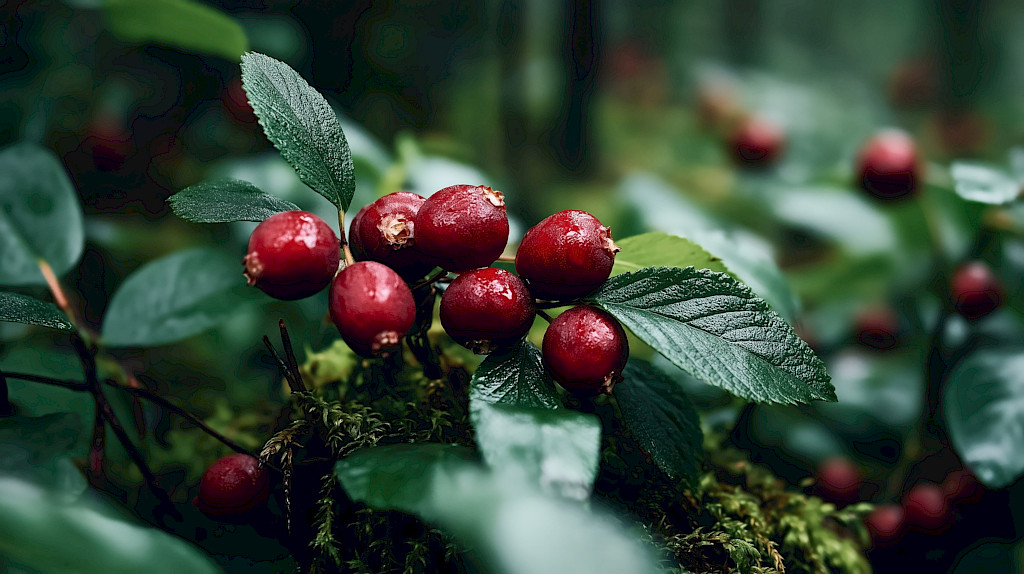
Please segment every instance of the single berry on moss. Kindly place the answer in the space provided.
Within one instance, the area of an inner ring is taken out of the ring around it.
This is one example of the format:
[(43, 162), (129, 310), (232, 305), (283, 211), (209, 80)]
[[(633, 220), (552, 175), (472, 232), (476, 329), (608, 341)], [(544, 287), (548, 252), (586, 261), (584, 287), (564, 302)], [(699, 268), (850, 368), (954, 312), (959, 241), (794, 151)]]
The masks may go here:
[(462, 273), (447, 287), (442, 296), (440, 306), (440, 320), (443, 328), (453, 340), (479, 354), (486, 354), (517, 341), (530, 329), (536, 312), (533, 298), (521, 279), (510, 271), (494, 268), (484, 268)]
[(733, 131), (729, 139), (729, 148), (738, 164), (747, 167), (766, 167), (776, 162), (781, 155), (785, 147), (785, 135), (781, 128), (774, 123), (762, 118), (750, 117), (741, 121)]
[(408, 192), (394, 192), (378, 199), (360, 209), (350, 224), (349, 239), (350, 247), (355, 259), (375, 261), (385, 264), (393, 269), (406, 279), (415, 279), (423, 276), (435, 266), (424, 260), (423, 256), (412, 248), (416, 240), (414, 218), (425, 200), (422, 196)]
[(219, 459), (209, 466), (203, 474), (195, 503), (203, 513), (213, 516), (223, 516), (244, 514), (267, 501), (269, 490), (269, 479), (266, 470), (259, 468), (258, 459), (246, 454), (236, 453)]
[(537, 298), (558, 300), (580, 297), (596, 289), (610, 276), (616, 254), (620, 249), (613, 241), (608, 227), (602, 225), (598, 219), (585, 211), (567, 210), (553, 214), (528, 230), (516, 253), (515, 268)]
[(615, 318), (603, 310), (589, 306), (578, 306), (565, 311), (553, 320), (546, 330), (542, 345), (542, 354), (545, 365), (554, 378), (567, 390), (578, 395), (610, 394), (614, 386), (622, 380), (622, 371), (628, 359), (629, 349), (625, 331)]
[(259, 224), (251, 234), (246, 255), (243, 260), (247, 281), (274, 298), (285, 300), (295, 300), (310, 296), (324, 289), (331, 281), (338, 269), (340, 260), (340, 244), (338, 238), (326, 222), (314, 214), (303, 211), (289, 211), (275, 214)]
[(487, 267), (501, 255), (508, 241), (509, 226), (503, 193), (486, 186), (456, 185), (439, 190), (426, 199), (414, 218), (416, 240), (413, 248), (433, 264), (450, 271), (458, 272)]
[(951, 281), (951, 290), (955, 309), (968, 320), (975, 321), (989, 314), (999, 307), (1003, 298), (1002, 288), (991, 268), (988, 264), (982, 261), (971, 261), (960, 266), (955, 272)]
[(857, 162), (857, 178), (861, 187), (871, 195), (881, 200), (899, 200), (911, 195), (915, 192), (919, 184), (921, 168), (916, 145), (908, 135), (898, 130), (888, 130), (879, 133), (867, 141), (861, 149)]
[(358, 354), (365, 357), (383, 356), (400, 348), (401, 340), (411, 328), (415, 319), (415, 302), (409, 287), (395, 271), (383, 264), (372, 261), (362, 261), (348, 266), (338, 273), (331, 285), (329, 295), (329, 313), (343, 340)]

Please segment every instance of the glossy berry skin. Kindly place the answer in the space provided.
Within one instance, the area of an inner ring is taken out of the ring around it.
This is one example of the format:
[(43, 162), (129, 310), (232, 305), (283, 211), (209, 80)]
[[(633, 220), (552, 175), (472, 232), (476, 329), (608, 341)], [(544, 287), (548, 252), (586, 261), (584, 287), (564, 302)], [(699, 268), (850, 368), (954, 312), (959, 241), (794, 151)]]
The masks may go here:
[(415, 240), (414, 248), (433, 264), (450, 271), (458, 272), (487, 267), (500, 256), (508, 241), (509, 226), (503, 193), (486, 186), (456, 185), (439, 190), (425, 200), (414, 218)]
[(404, 280), (392, 269), (378, 262), (362, 261), (348, 266), (336, 275), (331, 285), (329, 295), (329, 313), (344, 341), (358, 354), (365, 357), (384, 356), (400, 348), (401, 340), (412, 327), (416, 311), (413, 295)]
[(574, 394), (585, 396), (603, 393), (610, 394), (615, 384), (622, 380), (622, 371), (628, 358), (629, 350), (625, 331), (616, 319), (603, 310), (588, 306), (576, 306), (564, 312), (553, 320), (546, 330), (542, 345), (542, 354), (545, 365), (554, 378), (567, 390)]
[(877, 506), (865, 519), (865, 524), (871, 536), (871, 542), (873, 547), (888, 547), (898, 542), (903, 536), (906, 525), (906, 513), (902, 506), (891, 504)]
[(777, 161), (785, 147), (785, 134), (779, 126), (762, 118), (752, 117), (741, 121), (732, 132), (728, 143), (735, 160), (741, 165), (749, 167), (765, 167)]
[(1003, 298), (1002, 288), (989, 265), (982, 261), (972, 261), (963, 265), (956, 270), (951, 281), (951, 293), (955, 309), (968, 320), (975, 321), (989, 314), (1000, 306)]
[(267, 499), (269, 491), (269, 478), (266, 470), (259, 468), (257, 459), (247, 454), (235, 453), (219, 459), (208, 467), (201, 479), (198, 496), (194, 502), (203, 513), (213, 516), (226, 516), (243, 514), (264, 503)]
[(517, 341), (529, 330), (534, 320), (535, 310), (534, 301), (526, 286), (518, 276), (506, 270), (494, 268), (484, 268), (463, 273), (454, 279), (442, 295), (440, 306), (440, 320), (443, 328), (453, 340), (479, 354), (486, 354)]
[(822, 498), (830, 502), (842, 504), (847, 504), (857, 501), (862, 483), (862, 476), (858, 467), (845, 457), (834, 457), (825, 461), (818, 470), (817, 491)]
[(943, 531), (950, 523), (952, 519), (952, 509), (940, 486), (932, 483), (923, 482), (916, 485), (904, 495), (903, 503), (908, 525), (925, 532), (935, 533)]
[(415, 279), (423, 276), (435, 266), (425, 261), (422, 255), (411, 248), (415, 242), (415, 231), (414, 218), (425, 200), (422, 196), (408, 192), (396, 192), (384, 196), (360, 209), (350, 224), (349, 242), (352, 253), (357, 260), (367, 260), (380, 262), (390, 267), (406, 279)]
[(876, 198), (883, 200), (898, 200), (914, 194), (919, 182), (921, 169), (916, 145), (910, 137), (901, 131), (887, 130), (877, 134), (867, 141), (861, 149), (857, 163), (857, 179), (863, 189)]
[(340, 246), (338, 238), (326, 222), (314, 214), (303, 211), (290, 211), (275, 214), (257, 225), (250, 238), (247, 253), (243, 260), (244, 272), (249, 284), (255, 286), (274, 298), (285, 300), (295, 300), (310, 296), (320, 291), (330, 283), (338, 269), (340, 258)]
[(528, 230), (519, 246), (515, 261), (516, 269), (536, 298), (560, 300), (582, 296), (596, 289), (610, 276), (615, 255), (620, 249), (612, 240), (609, 228), (602, 225), (598, 219), (585, 211), (567, 210), (553, 214)]

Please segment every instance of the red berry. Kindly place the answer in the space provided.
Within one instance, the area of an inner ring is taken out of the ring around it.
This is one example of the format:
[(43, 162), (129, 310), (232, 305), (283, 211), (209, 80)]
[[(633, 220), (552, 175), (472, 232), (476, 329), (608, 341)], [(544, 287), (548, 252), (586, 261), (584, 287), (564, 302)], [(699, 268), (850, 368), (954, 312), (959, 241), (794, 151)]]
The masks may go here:
[(984, 493), (984, 488), (971, 471), (966, 469), (960, 469), (952, 472), (947, 475), (942, 485), (942, 490), (948, 501), (952, 504), (974, 504), (981, 500)]
[(224, 93), (223, 102), (225, 106), (236, 120), (245, 123), (251, 123), (258, 120), (249, 101), (240, 76), (231, 80), (227, 85)]
[(246, 454), (237, 453), (220, 458), (208, 467), (201, 479), (198, 496), (195, 501), (200, 510), (208, 515), (221, 516), (242, 514), (265, 502), (269, 492), (269, 480), (265, 469), (259, 469), (258, 459)]
[(956, 270), (951, 281), (951, 289), (955, 309), (966, 318), (972, 321), (982, 318), (996, 309), (1003, 302), (1002, 289), (991, 268), (983, 261), (972, 261), (963, 265)]
[(378, 262), (362, 261), (348, 266), (338, 273), (331, 284), (329, 295), (329, 313), (344, 341), (357, 353), (365, 357), (383, 356), (399, 348), (402, 339), (412, 327), (416, 312), (414, 299), (408, 286), (394, 270)]
[(950, 523), (952, 516), (952, 509), (943, 492), (941, 487), (933, 483), (922, 482), (914, 486), (904, 497), (903, 504), (906, 514), (908, 524), (926, 532), (938, 532), (944, 530)]
[(546, 330), (542, 345), (542, 353), (545, 364), (552, 375), (567, 391), (580, 395), (610, 394), (615, 384), (622, 380), (622, 371), (628, 359), (629, 349), (625, 331), (615, 318), (603, 310), (588, 306), (576, 306), (564, 312), (553, 320)]
[(508, 240), (509, 227), (503, 193), (486, 186), (456, 185), (439, 190), (425, 200), (414, 219), (416, 238), (414, 248), (425, 256), (430, 262), (447, 270), (456, 272), (487, 267), (500, 256)]
[(479, 354), (490, 353), (521, 338), (530, 328), (534, 320), (535, 310), (534, 300), (522, 280), (510, 271), (494, 268), (484, 268), (463, 273), (453, 280), (443, 294), (440, 305), (440, 320), (444, 329), (453, 340)]
[(602, 225), (598, 219), (585, 211), (569, 210), (553, 214), (527, 231), (518, 249), (515, 262), (516, 270), (528, 285), (535, 297), (546, 299), (569, 299), (585, 295), (600, 286), (610, 275), (614, 262), (614, 256), (620, 249), (612, 240), (609, 228)]
[(735, 158), (740, 164), (752, 167), (764, 167), (776, 161), (781, 154), (785, 146), (785, 134), (779, 126), (762, 118), (752, 117), (743, 120), (734, 130), (729, 139), (729, 146)]
[(825, 500), (836, 503), (848, 504), (854, 502), (858, 499), (862, 481), (861, 471), (847, 458), (841, 456), (828, 459), (822, 464), (818, 472), (817, 491)]
[(303, 211), (289, 211), (275, 214), (259, 224), (250, 237), (247, 254), (243, 260), (249, 285), (254, 285), (269, 295), (278, 299), (289, 300), (301, 299), (319, 292), (331, 282), (338, 269), (340, 258), (338, 238), (326, 222), (314, 214)]
[(387, 265), (407, 279), (415, 279), (424, 275), (433, 268), (432, 264), (424, 260), (421, 254), (412, 249), (415, 239), (415, 228), (413, 220), (425, 200), (422, 196), (408, 192), (396, 192), (384, 196), (360, 209), (350, 224), (349, 243), (355, 259), (376, 261)]
[(913, 140), (903, 132), (895, 130), (888, 130), (879, 133), (867, 141), (861, 149), (858, 161), (857, 176), (862, 188), (874, 197), (885, 200), (897, 200), (912, 194), (916, 188), (921, 175), (917, 149)]
[(872, 547), (883, 547), (890, 546), (899, 541), (904, 533), (906, 513), (902, 506), (892, 504), (877, 506), (865, 519), (865, 524), (871, 536)]
[(865, 346), (880, 350), (887, 350), (895, 347), (898, 342), (899, 319), (893, 310), (887, 306), (873, 306), (861, 310), (855, 317), (854, 326), (858, 341)]

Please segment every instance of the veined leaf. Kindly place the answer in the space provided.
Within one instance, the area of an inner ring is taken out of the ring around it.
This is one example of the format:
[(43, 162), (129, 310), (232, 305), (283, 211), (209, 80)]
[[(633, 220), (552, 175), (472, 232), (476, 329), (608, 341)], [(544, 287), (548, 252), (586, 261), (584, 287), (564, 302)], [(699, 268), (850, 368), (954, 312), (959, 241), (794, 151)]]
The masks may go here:
[(815, 399), (836, 401), (835, 393), (823, 364), (785, 321), (747, 287), (727, 275), (704, 269), (655, 267), (612, 277), (589, 299), (611, 313), (637, 336), (678, 366), (704, 382), (723, 388), (743, 398), (759, 402), (784, 403), (804, 403)]
[(305, 183), (340, 209), (347, 211), (355, 190), (355, 179), (352, 155), (338, 119), (324, 97), (307, 83), (296, 71), (284, 63), (262, 54), (250, 52), (243, 55), (241, 64), (243, 85), (253, 108), (267, 136)]
[(73, 331), (74, 327), (63, 312), (52, 303), (41, 301), (32, 297), (15, 293), (5, 292), (0, 292), (0, 321), (7, 321), (41, 326), (68, 331)]
[(657, 266), (705, 268), (724, 273), (730, 273), (720, 259), (710, 254), (702, 247), (689, 239), (661, 232), (651, 232), (620, 239), (615, 242), (623, 250), (616, 255), (612, 275), (638, 270), (647, 267)]
[(279, 212), (299, 210), (298, 206), (269, 194), (250, 183), (243, 180), (225, 179), (199, 183), (183, 190), (168, 198), (168, 202), (176, 215), (185, 220), (200, 223), (217, 223), (239, 221), (249, 221), (260, 222)]
[(684, 479), (694, 488), (699, 482), (703, 459), (703, 435), (698, 414), (678, 383), (649, 363), (636, 359), (630, 359), (623, 373), (624, 380), (613, 388), (622, 413), (623, 421), (644, 450), (650, 454), (660, 469), (672, 479)]
[(527, 340), (523, 339), (506, 350), (488, 355), (474, 373), (471, 385), (471, 401), (478, 401), (483, 403), (542, 408), (557, 408), (560, 403), (555, 393), (553, 380), (543, 367), (540, 350)]

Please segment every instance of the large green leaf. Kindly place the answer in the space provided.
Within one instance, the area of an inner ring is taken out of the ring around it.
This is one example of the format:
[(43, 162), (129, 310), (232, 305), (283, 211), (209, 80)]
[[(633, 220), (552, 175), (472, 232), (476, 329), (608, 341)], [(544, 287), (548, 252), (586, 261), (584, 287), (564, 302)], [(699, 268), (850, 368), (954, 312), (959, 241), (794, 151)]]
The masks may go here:
[(251, 183), (234, 179), (226, 179), (199, 183), (189, 187), (168, 198), (168, 202), (176, 215), (185, 220), (201, 223), (217, 223), (239, 221), (249, 221), (260, 222), (279, 212), (300, 210), (295, 204), (278, 198), (263, 191)]
[(690, 401), (677, 382), (649, 363), (636, 359), (631, 359), (624, 370), (624, 380), (613, 389), (621, 410), (623, 421), (643, 449), (648, 452), (662, 471), (671, 478), (685, 480), (692, 486), (696, 486), (699, 480), (703, 461), (703, 436), (698, 415)]
[(77, 193), (59, 159), (50, 150), (23, 142), (0, 151), (0, 284), (9, 285), (46, 284), (37, 260), (42, 259), (49, 263), (55, 273), (61, 275), (71, 269), (81, 256), (84, 238), (82, 215)]
[(0, 476), (15, 476), (50, 488), (70, 498), (78, 497), (87, 487), (85, 479), (71, 460), (72, 456), (84, 457), (86, 453), (81, 438), (85, 427), (78, 413), (54, 413), (40, 417), (16, 416), (0, 418)]
[(74, 328), (65, 314), (52, 303), (41, 301), (29, 296), (8, 292), (0, 292), (0, 321), (5, 321), (42, 326), (72, 332)]
[(996, 489), (1009, 485), (1024, 473), (1024, 348), (978, 350), (963, 360), (950, 374), (944, 396), (944, 410), (950, 433), (952, 443), (962, 459), (974, 472), (983, 483)]
[(987, 204), (1004, 204), (1016, 200), (1022, 190), (1021, 184), (1002, 170), (978, 163), (968, 162), (954, 162), (951, 166), (950, 171), (956, 193), (966, 200)]
[(580, 500), (587, 499), (597, 475), (601, 441), (601, 424), (597, 416), (563, 408), (551, 409), (512, 406), (471, 401), (471, 417), (477, 443), (489, 467), (501, 474), (522, 476), (545, 491)]
[(504, 350), (488, 355), (474, 373), (471, 385), (471, 400), (493, 404), (497, 403), (515, 406), (545, 408), (554, 408), (561, 405), (554, 391), (554, 384), (543, 365), (540, 350), (527, 340), (523, 339), (514, 345)]
[(248, 41), (241, 25), (231, 17), (211, 6), (190, 0), (106, 0), (106, 16), (112, 32), (120, 39), (127, 42), (153, 42), (171, 46), (198, 53), (220, 56), (229, 60), (237, 60), (248, 48)]
[(0, 553), (19, 563), (43, 572), (72, 572), (85, 574), (146, 573), (214, 573), (219, 570), (206, 556), (183, 541), (160, 530), (128, 523), (85, 503), (71, 504), (32, 484), (15, 478), (0, 478)]
[(377, 508), (395, 508), (417, 514), (426, 521), (435, 523), (452, 533), (484, 560), (483, 571), (511, 574), (560, 574), (575, 572), (619, 574), (623, 572), (642, 574), (660, 572), (649, 548), (639, 544), (636, 533), (625, 531), (615, 520), (574, 503), (541, 495), (520, 481), (502, 480), (505, 476), (486, 473), (477, 465), (459, 459), (444, 445), (419, 444), (377, 447), (360, 451), (337, 463), (335, 473), (350, 498)]
[(691, 266), (699, 268), (705, 268), (725, 273), (729, 272), (720, 259), (710, 254), (699, 245), (687, 239), (661, 232), (649, 232), (615, 241), (622, 250), (616, 255), (612, 275), (638, 270), (642, 268), (656, 266), (685, 267)]
[(740, 397), (759, 402), (784, 403), (804, 403), (815, 399), (835, 401), (836, 397), (824, 365), (804, 341), (795, 334), (790, 326), (748, 288), (727, 275), (704, 269), (654, 267), (613, 277), (588, 298), (610, 312), (637, 336), (679, 367), (705, 382), (725, 389)]
[(219, 250), (211, 248), (195, 248), (169, 255), (146, 264), (129, 277), (113, 296), (103, 321), (102, 336), (105, 343), (112, 346), (151, 346), (171, 343), (199, 333), (228, 319), (245, 302), (234, 290), (244, 284), (238, 262), (232, 260)]
[(265, 133), (305, 183), (340, 209), (347, 211), (355, 190), (355, 179), (352, 155), (338, 119), (324, 97), (314, 89), (294, 70), (286, 64), (262, 54), (250, 52), (243, 55), (241, 64), (243, 84), (253, 108)]

